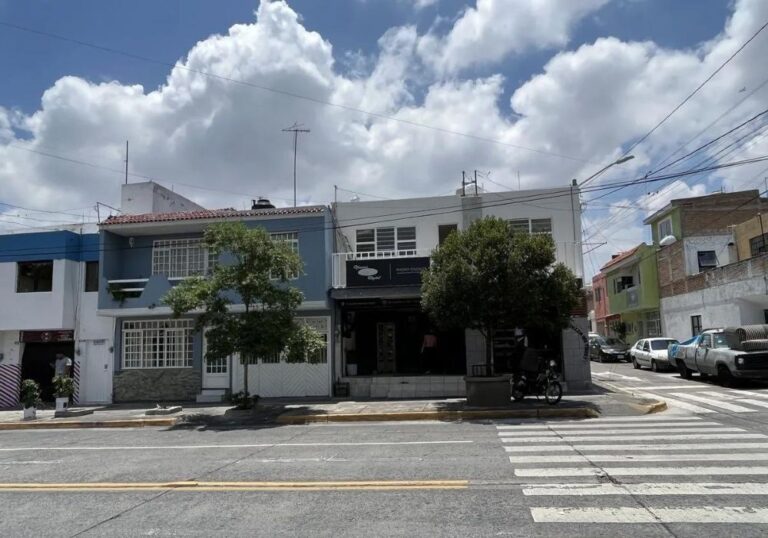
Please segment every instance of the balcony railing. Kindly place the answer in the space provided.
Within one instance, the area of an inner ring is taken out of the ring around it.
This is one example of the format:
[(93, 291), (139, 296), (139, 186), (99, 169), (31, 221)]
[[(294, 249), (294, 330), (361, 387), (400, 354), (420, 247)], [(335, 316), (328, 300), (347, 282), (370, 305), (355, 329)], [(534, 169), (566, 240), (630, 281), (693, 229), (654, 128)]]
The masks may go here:
[(409, 249), (407, 250), (377, 251), (365, 252), (345, 252), (332, 254), (332, 282), (333, 288), (343, 288), (347, 287), (347, 262), (352, 261), (384, 260), (388, 259), (419, 258), (430, 257), (433, 249)]

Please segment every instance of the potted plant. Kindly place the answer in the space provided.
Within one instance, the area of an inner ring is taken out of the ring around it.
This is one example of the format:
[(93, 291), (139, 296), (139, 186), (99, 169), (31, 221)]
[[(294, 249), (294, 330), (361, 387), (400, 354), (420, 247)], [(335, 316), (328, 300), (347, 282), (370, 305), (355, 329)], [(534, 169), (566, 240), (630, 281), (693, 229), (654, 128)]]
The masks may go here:
[(352, 377), (356, 376), (358, 372), (357, 365), (357, 355), (355, 350), (347, 350), (346, 355), (346, 375)]
[(58, 375), (60, 376), (54, 376), (53, 381), (54, 394), (56, 401), (56, 413), (59, 413), (67, 411), (70, 397), (74, 394), (74, 381), (71, 377)]
[(36, 409), (41, 404), (40, 393), (40, 387), (38, 383), (31, 379), (26, 379), (21, 383), (20, 397), (20, 401), (23, 407), (23, 416), (24, 420), (36, 419)]

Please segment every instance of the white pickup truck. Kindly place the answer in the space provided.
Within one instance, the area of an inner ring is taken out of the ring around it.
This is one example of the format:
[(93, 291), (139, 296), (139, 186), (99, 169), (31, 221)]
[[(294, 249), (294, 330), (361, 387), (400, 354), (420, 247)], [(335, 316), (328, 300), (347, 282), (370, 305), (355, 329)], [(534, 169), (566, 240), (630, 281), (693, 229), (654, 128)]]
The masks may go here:
[(734, 378), (745, 379), (768, 379), (768, 325), (753, 325), (734, 328), (706, 330), (691, 340), (669, 347), (669, 354), (682, 377), (687, 379), (697, 371), (702, 377), (717, 376), (719, 382), (726, 386), (732, 383)]

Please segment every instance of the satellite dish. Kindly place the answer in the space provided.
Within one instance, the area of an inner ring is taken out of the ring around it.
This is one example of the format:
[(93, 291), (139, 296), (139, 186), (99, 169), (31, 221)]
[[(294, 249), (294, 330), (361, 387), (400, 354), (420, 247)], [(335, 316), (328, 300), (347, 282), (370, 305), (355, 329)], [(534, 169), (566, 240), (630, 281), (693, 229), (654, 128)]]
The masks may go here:
[(659, 241), (660, 246), (667, 246), (672, 244), (676, 242), (676, 237), (672, 235), (668, 235), (664, 237)]

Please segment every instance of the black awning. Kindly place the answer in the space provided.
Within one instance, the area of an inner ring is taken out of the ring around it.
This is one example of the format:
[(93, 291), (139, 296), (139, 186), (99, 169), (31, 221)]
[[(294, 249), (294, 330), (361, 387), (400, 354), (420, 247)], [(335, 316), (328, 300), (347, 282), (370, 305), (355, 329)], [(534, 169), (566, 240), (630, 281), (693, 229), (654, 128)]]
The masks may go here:
[(415, 286), (392, 286), (370, 287), (360, 287), (331, 289), (330, 294), (331, 298), (337, 300), (346, 301), (380, 299), (384, 300), (395, 299), (413, 299), (417, 300), (421, 298), (421, 287), (417, 285)]

